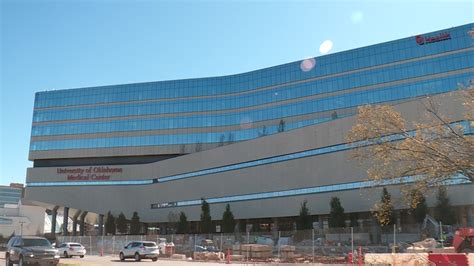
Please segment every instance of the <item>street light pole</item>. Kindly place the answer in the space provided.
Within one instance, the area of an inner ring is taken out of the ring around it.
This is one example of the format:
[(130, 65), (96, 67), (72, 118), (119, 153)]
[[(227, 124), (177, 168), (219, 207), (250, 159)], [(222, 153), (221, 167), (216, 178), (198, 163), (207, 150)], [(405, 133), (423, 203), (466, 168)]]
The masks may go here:
[(21, 221), (19, 222), (20, 226), (20, 234), (22, 237), (23, 233), (23, 224), (27, 222)]

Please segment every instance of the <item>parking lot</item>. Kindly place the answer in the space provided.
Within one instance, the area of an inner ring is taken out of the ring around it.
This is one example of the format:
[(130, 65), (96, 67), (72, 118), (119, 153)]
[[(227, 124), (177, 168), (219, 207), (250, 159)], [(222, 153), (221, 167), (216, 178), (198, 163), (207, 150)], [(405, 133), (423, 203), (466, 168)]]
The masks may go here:
[[(154, 263), (150, 260), (142, 260), (139, 262), (137, 262), (132, 259), (124, 261), (119, 260), (118, 256), (98, 256), (94, 255), (90, 256), (85, 255), (87, 256), (83, 258), (61, 258), (59, 265), (64, 266), (101, 266), (120, 265), (124, 266), (133, 265), (151, 265), (168, 266), (166, 265), (175, 266), (213, 266), (222, 265), (226, 262), (213, 262), (191, 261), (184, 261), (164, 259), (160, 259)], [(281, 263), (265, 264), (255, 263), (247, 262), (249, 263), (242, 262), (238, 263), (233, 261), (232, 264), (243, 265), (250, 265), (254, 266), (261, 265), (296, 265), (298, 264), (286, 263)], [(0, 252), (0, 265), (4, 265), (4, 252)], [(310, 264), (308, 265), (324, 265), (319, 263)]]
[[(118, 256), (87, 256), (81, 259), (76, 257), (72, 258), (61, 258), (60, 262), (64, 265), (98, 265), (96, 266), (103, 265), (172, 265), (176, 266), (185, 265), (190, 265), (190, 263), (186, 261), (176, 261), (166, 260), (162, 259), (155, 262), (153, 262), (150, 260), (142, 260), (139, 262), (137, 262), (132, 259), (128, 259), (124, 261), (119, 260)], [(218, 263), (203, 263), (202, 265), (218, 265)]]
[[(185, 265), (190, 266), (192, 262), (184, 261), (177, 261), (161, 259), (153, 263), (151, 260), (141, 260), (140, 262), (136, 262), (132, 259), (127, 260), (123, 261), (123, 262), (119, 260), (118, 256), (97, 256), (87, 256), (83, 258), (73, 257), (75, 258), (60, 258), (60, 265), (64, 265), (73, 266), (71, 265), (80, 266), (99, 266), (106, 265), (104, 266), (113, 265), (158, 265), (162, 266), (167, 265), (180, 266)], [(205, 266), (218, 265), (221, 263), (201, 262), (195, 262), (195, 264)], [(4, 263), (4, 256), (3, 251), (0, 255), (0, 264), (3, 265)]]

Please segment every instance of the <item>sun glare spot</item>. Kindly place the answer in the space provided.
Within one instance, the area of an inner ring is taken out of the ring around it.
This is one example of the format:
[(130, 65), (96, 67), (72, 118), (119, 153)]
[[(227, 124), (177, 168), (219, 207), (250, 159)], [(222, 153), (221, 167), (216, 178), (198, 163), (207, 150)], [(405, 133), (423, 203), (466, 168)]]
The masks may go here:
[(364, 15), (361, 11), (357, 10), (359, 11), (356, 11), (352, 13), (350, 18), (352, 23), (354, 24), (358, 24), (359, 23), (363, 20), (364, 16)]
[(312, 70), (315, 67), (316, 63), (315, 58), (309, 58), (304, 60), (303, 60), (300, 65), (301, 70), (305, 72)]
[(333, 46), (333, 42), (330, 40), (325, 40), (320, 46), (319, 50), (321, 54), (326, 54), (331, 51)]

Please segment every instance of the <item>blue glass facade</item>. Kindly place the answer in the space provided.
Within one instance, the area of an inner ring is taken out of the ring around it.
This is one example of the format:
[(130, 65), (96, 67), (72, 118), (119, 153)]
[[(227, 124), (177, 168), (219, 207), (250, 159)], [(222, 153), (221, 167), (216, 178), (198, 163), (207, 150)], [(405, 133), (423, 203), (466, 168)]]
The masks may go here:
[[(220, 203), (228, 203), (241, 201), (256, 200), (270, 199), (284, 197), (323, 193), (335, 192), (358, 189), (371, 188), (379, 186), (385, 186), (411, 183), (416, 181), (418, 177), (408, 177), (397, 178), (380, 182), (371, 180), (365, 181), (347, 183), (313, 187), (268, 192), (249, 194), (220, 197), (206, 199), (207, 202), (211, 204)], [(151, 204), (151, 208), (154, 209), (175, 207), (194, 206), (200, 206), (202, 203), (202, 199), (197, 199), (193, 200), (188, 200), (173, 202), (167, 202)], [(472, 183), (465, 179), (457, 178), (453, 178), (444, 182), (445, 185), (453, 185), (468, 184)]]
[(22, 193), (22, 189), (18, 188), (8, 187), (1, 186), (3, 187), (0, 187), (0, 208), (4, 206), (6, 204), (18, 204), (21, 198)]
[[(254, 167), (283, 162), (293, 160), (322, 155), (331, 153), (344, 151), (363, 146), (372, 145), (373, 143), (365, 141), (361, 141), (349, 144), (344, 143), (330, 146), (317, 148), (294, 153), (281, 155), (233, 164), (212, 168), (204, 169), (196, 171), (183, 173), (175, 175), (139, 180), (131, 180), (97, 181), (92, 182), (86, 181), (70, 182), (72, 181), (62, 182), (30, 182), (26, 185), (30, 187), (53, 186), (99, 186), (122, 185), (147, 185), (156, 183), (160, 183), (202, 176), (220, 173), (230, 171), (240, 170), (245, 168)], [(462, 126), (465, 135), (474, 135), (474, 121), (460, 121), (451, 125), (456, 126)], [(396, 134), (384, 138), (383, 141), (396, 141), (404, 139), (403, 136)], [(409, 132), (410, 135), (415, 132)]]
[[(242, 141), (259, 137), (264, 129), (267, 134), (278, 133), (278, 120), (287, 120), (286, 130), (324, 122), (355, 113), (355, 108), (361, 105), (401, 101), (417, 97), (456, 90), (460, 84), (467, 84), (474, 74), (474, 52), (473, 41), (469, 34), (473, 24), (427, 34), (435, 36), (441, 33), (449, 33), (450, 38), (442, 41), (421, 45), (412, 37), (315, 58), (315, 67), (308, 71), (302, 70), (298, 62), (231, 76), (122, 85), (42, 92), (36, 94), (30, 151), (37, 151), (173, 145), (199, 143), (218, 143), (224, 138), (229, 141)], [(120, 132), (132, 132), (126, 136), (119, 136)], [(333, 115), (343, 110), (344, 115)]]

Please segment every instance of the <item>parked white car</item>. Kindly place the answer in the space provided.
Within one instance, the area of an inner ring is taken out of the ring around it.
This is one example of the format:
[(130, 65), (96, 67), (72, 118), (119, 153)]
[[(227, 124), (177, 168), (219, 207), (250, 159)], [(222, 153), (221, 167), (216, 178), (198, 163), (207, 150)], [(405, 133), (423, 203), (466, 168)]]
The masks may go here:
[(85, 248), (82, 244), (78, 243), (70, 242), (66, 242), (68, 243), (63, 243), (59, 245), (57, 249), (58, 249), (60, 256), (67, 258), (71, 258), (73, 256), (78, 256), (82, 259), (84, 257), (86, 253), (86, 249)]
[(151, 241), (132, 241), (127, 244), (119, 253), (120, 260), (123, 261), (127, 258), (134, 258), (136, 262), (142, 259), (150, 259), (153, 261), (157, 261), (159, 255), (159, 251), (158, 247), (155, 242)]

